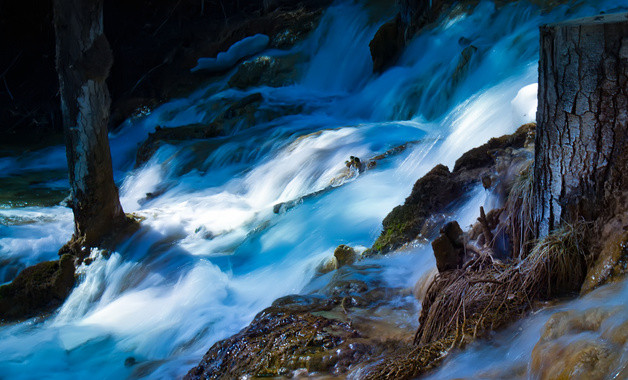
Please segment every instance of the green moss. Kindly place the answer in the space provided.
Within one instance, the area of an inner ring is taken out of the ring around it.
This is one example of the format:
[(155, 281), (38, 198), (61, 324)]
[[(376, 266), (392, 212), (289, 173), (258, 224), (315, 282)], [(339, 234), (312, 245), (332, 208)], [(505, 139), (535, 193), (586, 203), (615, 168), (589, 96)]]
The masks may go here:
[(40, 263), (25, 269), (9, 284), (0, 287), (0, 319), (10, 321), (29, 318), (38, 314), (49, 312), (60, 305), (69, 294), (74, 284), (74, 258), (69, 255), (63, 255), (60, 260)]

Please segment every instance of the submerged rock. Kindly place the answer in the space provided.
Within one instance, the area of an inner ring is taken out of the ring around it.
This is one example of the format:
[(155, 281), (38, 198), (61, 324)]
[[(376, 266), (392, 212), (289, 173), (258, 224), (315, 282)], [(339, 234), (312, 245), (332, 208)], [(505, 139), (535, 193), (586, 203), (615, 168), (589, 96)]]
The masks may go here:
[(70, 293), (75, 283), (74, 272), (75, 274), (74, 257), (66, 254), (56, 261), (43, 262), (22, 270), (11, 283), (0, 287), (0, 319), (6, 321), (12, 321), (29, 318), (40, 314), (49, 312), (60, 306)]

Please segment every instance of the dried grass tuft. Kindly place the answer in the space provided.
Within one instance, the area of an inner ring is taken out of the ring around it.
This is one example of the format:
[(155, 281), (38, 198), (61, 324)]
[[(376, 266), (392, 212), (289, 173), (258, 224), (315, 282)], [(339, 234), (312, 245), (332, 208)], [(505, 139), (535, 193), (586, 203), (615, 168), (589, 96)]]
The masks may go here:
[(505, 206), (505, 210), (508, 217), (508, 223), (509, 233), (513, 242), (513, 257), (518, 258), (525, 258), (530, 250), (530, 243), (534, 237), (532, 213), (533, 171), (530, 165), (522, 171), (513, 184), (507, 199)]
[(566, 225), (537, 242), (527, 257), (505, 264), (495, 262), (489, 255), (483, 254), (469, 262), (464, 268), (440, 273), (431, 284), (423, 301), (419, 328), (415, 336), (416, 349), (397, 358), (379, 363), (368, 370), (366, 378), (378, 379), (415, 377), (434, 367), (453, 349), (462, 348), (475, 339), (511, 323), (532, 309), (532, 302), (558, 296), (577, 291), (584, 280), (587, 262), (587, 256), (583, 243), (583, 227)]

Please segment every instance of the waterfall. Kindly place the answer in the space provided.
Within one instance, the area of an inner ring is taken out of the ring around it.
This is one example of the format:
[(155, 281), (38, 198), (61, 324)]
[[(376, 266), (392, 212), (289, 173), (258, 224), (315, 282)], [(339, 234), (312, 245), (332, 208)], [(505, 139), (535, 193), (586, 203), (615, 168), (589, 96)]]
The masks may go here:
[[(408, 196), (415, 181), (439, 162), (451, 167), (460, 154), (494, 137), (515, 131), (522, 124), (535, 120), (539, 24), (624, 8), (621, 1), (589, 1), (577, 7), (559, 6), (546, 13), (526, 0), (499, 6), (484, 0), (471, 12), (441, 18), (435, 27), (412, 39), (397, 64), (380, 75), (373, 74), (368, 42), (391, 14), (373, 16), (368, 6), (354, 1), (338, 1), (326, 11), (316, 31), (288, 52), (268, 50), (260, 54), (274, 56), (297, 55), (303, 59), (292, 82), (282, 87), (260, 86), (243, 90), (228, 88), (227, 83), (234, 70), (185, 98), (173, 100), (141, 116), (127, 120), (110, 138), (114, 168), (124, 209), (144, 218), (141, 229), (114, 252), (92, 251), (93, 263), (79, 267), (79, 283), (62, 307), (50, 317), (0, 327), (0, 378), (83, 378), (180, 377), (199, 361), (206, 350), (214, 343), (239, 331), (278, 297), (307, 291), (317, 266), (330, 257), (338, 244), (369, 248), (380, 231), (382, 219)], [(63, 147), (54, 147), (13, 157), (0, 158), (1, 178), (40, 178), (42, 192), (18, 204), (0, 199), (0, 273), (3, 283), (11, 280), (20, 269), (38, 262), (55, 259), (57, 250), (70, 238), (73, 228), (71, 210), (57, 203), (48, 204), (40, 198), (68, 190)], [(157, 126), (172, 127), (215, 121), (230, 105), (256, 93), (262, 96), (254, 125), (237, 124), (225, 137), (161, 145), (147, 162), (134, 169), (137, 148)], [(394, 286), (410, 287), (435, 265), (428, 246), (378, 260), (384, 269), (381, 277)], [(379, 163), (375, 168), (353, 176), (345, 176), (345, 160), (353, 155), (365, 160), (412, 141), (406, 150)], [(507, 354), (493, 356), (494, 348), (478, 347), (460, 358), (460, 374), (480, 358), (491, 364), (512, 359)], [(463, 226), (473, 223), (475, 210), (494, 201), (478, 188), (456, 216)], [(521, 333), (513, 343), (503, 343), (514, 357), (530, 350), (531, 337)], [(591, 302), (615, 304), (626, 297), (625, 283)], [(518, 325), (536, 333), (546, 312)], [(470, 44), (477, 48), (462, 71), (459, 64), (462, 51)], [(275, 214), (275, 205), (294, 201), (294, 207)], [(590, 298), (556, 307), (579, 307)], [(140, 364), (132, 368), (124, 363), (131, 357)], [(513, 329), (502, 336), (518, 335)]]

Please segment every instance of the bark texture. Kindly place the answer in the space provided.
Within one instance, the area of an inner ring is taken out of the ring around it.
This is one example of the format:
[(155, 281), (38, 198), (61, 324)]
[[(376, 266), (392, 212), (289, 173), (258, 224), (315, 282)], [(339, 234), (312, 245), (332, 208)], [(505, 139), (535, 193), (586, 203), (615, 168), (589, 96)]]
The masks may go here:
[(627, 179), (628, 62), (628, 14), (617, 14), (570, 21), (541, 27), (541, 47), (539, 69), (539, 86), (533, 196), (533, 217), (537, 236), (542, 238), (564, 221), (593, 220), (612, 208), (620, 193), (626, 191)]
[(56, 39), (56, 63), (60, 86), (61, 104), (72, 198), (71, 204), (75, 220), (75, 238), (85, 246), (94, 246), (117, 225), (126, 219), (119, 201), (118, 192), (114, 182), (107, 130), (110, 108), (110, 96), (105, 82), (112, 64), (112, 53), (107, 40), (103, 33), (103, 0), (54, 0), (54, 20)]

